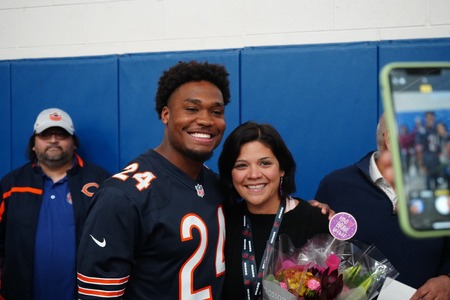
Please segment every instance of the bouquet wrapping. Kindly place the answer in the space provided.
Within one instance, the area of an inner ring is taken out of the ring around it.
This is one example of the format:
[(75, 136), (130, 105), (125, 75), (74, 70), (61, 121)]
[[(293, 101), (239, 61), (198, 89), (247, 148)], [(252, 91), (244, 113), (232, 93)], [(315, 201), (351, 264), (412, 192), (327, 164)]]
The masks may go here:
[(355, 240), (349, 240), (345, 241), (336, 239), (328, 234), (319, 234), (310, 239), (303, 247), (296, 249), (287, 235), (281, 235), (278, 243), (274, 246), (267, 246), (267, 253), (263, 278), (263, 299), (277, 300), (286, 299), (296, 300), (301, 299), (332, 299), (369, 300), (378, 295), (387, 277), (394, 279), (400, 274), (374, 245), (366, 245)]

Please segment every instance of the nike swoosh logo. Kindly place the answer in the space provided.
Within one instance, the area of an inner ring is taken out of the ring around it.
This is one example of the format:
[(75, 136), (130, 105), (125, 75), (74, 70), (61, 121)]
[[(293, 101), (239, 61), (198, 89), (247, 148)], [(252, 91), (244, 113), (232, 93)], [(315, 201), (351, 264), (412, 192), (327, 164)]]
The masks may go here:
[(106, 241), (104, 237), (102, 242), (101, 242), (94, 237), (95, 236), (90, 235), (90, 236), (97, 245), (103, 248), (104, 247), (106, 246)]

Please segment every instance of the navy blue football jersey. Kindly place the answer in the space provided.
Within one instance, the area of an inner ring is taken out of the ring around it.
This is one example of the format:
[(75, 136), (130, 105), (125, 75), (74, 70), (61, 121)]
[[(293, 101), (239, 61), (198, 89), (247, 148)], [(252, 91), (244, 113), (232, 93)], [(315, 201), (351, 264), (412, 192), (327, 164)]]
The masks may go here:
[(149, 150), (130, 163), (123, 171), (114, 175), (106, 181), (95, 195), (83, 232), (78, 251), (78, 287), (79, 299), (177, 299), (182, 300), (193, 299), (220, 299), (225, 269), (223, 248), (225, 236), (224, 218), (222, 208), (223, 198), (220, 193), (218, 175), (204, 166), (198, 181), (194, 180), (153, 150)]

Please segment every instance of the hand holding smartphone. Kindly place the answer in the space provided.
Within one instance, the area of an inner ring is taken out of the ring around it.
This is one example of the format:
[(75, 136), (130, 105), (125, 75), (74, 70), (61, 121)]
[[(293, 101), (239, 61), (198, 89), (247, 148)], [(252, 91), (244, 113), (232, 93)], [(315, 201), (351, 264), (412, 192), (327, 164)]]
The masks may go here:
[(389, 134), (389, 140), (395, 183), (399, 221), (404, 232), (411, 236), (421, 238), (425, 237), (450, 236), (450, 62), (411, 62), (407, 63), (392, 63), (385, 66), (380, 73), (380, 78), (386, 122)]

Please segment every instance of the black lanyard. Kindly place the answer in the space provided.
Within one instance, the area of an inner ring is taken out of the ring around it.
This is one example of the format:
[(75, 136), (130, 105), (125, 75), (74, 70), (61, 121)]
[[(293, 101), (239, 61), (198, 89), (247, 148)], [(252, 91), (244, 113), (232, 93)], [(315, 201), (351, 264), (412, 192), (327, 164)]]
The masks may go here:
[[(243, 240), (242, 261), (242, 269), (244, 281), (244, 286), (247, 300), (257, 299), (261, 298), (262, 284), (262, 277), (265, 266), (266, 249), (261, 260), (261, 264), (257, 274), (257, 270), (255, 258), (255, 252), (253, 248), (252, 231), (249, 217), (245, 212), (243, 219), (243, 231), (242, 236)], [(280, 202), (280, 203), (270, 234), (268, 241), (269, 245), (273, 246), (276, 240), (283, 217), (286, 205), (286, 201), (284, 200)]]

